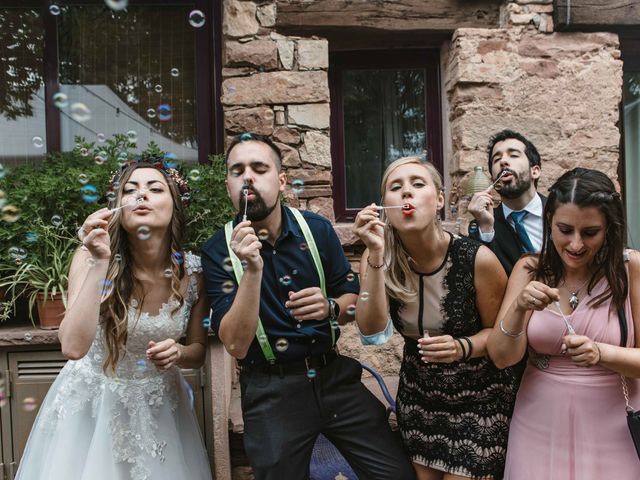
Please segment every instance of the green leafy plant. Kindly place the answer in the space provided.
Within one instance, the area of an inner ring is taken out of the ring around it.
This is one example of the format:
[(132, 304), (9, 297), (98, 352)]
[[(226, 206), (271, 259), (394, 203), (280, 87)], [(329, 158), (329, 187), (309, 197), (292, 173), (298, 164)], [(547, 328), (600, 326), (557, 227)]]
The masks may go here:
[[(0, 215), (0, 288), (6, 289), (4, 307), (0, 312), (0, 320), (6, 319), (11, 311), (15, 311), (15, 303), (21, 295), (28, 297), (29, 305), (33, 304), (31, 293), (36, 292), (66, 291), (68, 267), (74, 250), (79, 244), (76, 238), (77, 229), (89, 214), (107, 205), (106, 195), (110, 179), (121, 163), (134, 158), (133, 149), (137, 146), (125, 135), (117, 135), (99, 144), (86, 142), (83, 138), (76, 138), (76, 146), (73, 151), (51, 154), (40, 164), (25, 164), (5, 170), (0, 178), (0, 209), (10, 206), (14, 215)], [(226, 168), (222, 156), (211, 156), (209, 165), (182, 163), (177, 167), (188, 180), (192, 200), (187, 210), (187, 235), (184, 248), (199, 253), (202, 243), (231, 217), (233, 210), (226, 191), (225, 180)], [(166, 155), (153, 142), (141, 154), (157, 156)], [(10, 252), (16, 250), (27, 252), (24, 260), (17, 262)]]
[(33, 235), (39, 235), (34, 249), (29, 252), (22, 250), (23, 254), (14, 250), (13, 257), (9, 261), (5, 260), (0, 264), (0, 288), (5, 289), (5, 295), (7, 299), (3, 304), (0, 313), (0, 319), (6, 319), (11, 312), (15, 313), (16, 303), (20, 298), (26, 298), (28, 303), (30, 320), (34, 321), (32, 314), (38, 295), (42, 294), (45, 301), (60, 294), (66, 307), (66, 293), (68, 285), (68, 273), (73, 253), (78, 244), (74, 238), (58, 233), (54, 227), (39, 223), (34, 229)]

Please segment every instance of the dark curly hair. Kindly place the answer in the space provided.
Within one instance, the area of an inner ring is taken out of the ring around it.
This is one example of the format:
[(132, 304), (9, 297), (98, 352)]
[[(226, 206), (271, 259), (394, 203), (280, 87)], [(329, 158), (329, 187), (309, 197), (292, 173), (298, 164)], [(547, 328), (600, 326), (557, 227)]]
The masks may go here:
[(593, 272), (587, 286), (589, 294), (601, 276), (605, 276), (608, 282), (608, 289), (602, 294), (592, 300), (595, 307), (611, 297), (617, 309), (623, 308), (628, 292), (628, 281), (623, 257), (627, 235), (624, 210), (620, 194), (616, 191), (613, 183), (608, 176), (599, 171), (579, 167), (563, 174), (550, 189), (543, 216), (543, 244), (537, 268), (532, 270), (536, 278), (552, 286), (558, 286), (564, 275), (564, 266), (558, 253), (551, 242), (551, 225), (556, 210), (561, 205), (571, 203), (581, 208), (588, 207), (597, 207), (606, 219), (605, 241), (593, 259)]

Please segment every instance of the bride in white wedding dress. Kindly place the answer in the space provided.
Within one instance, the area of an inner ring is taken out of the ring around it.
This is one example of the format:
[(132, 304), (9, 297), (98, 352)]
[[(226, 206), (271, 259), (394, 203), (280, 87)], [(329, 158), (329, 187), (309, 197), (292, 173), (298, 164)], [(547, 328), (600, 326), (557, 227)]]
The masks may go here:
[[(207, 301), (202, 284), (199, 257), (181, 251), (181, 244), (185, 223), (181, 195), (187, 192), (187, 184), (176, 171), (151, 159), (127, 165), (115, 179), (116, 204), (125, 207), (118, 209), (101, 209), (88, 216), (78, 233), (84, 245), (75, 253), (69, 275), (68, 308), (58, 334), (63, 353), (69, 360), (51, 387), (39, 411), (17, 473), (17, 480), (209, 480), (211, 473), (204, 446), (180, 368), (200, 368), (205, 358)], [(186, 346), (177, 343), (186, 333)]]

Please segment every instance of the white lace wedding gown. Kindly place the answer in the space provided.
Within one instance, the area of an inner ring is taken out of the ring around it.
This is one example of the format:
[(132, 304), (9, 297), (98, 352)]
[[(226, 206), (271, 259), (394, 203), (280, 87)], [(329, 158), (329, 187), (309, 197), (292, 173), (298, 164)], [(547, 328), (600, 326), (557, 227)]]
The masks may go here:
[(197, 284), (194, 272), (201, 271), (200, 258), (187, 252), (184, 262), (190, 279), (183, 307), (171, 316), (174, 303), (164, 304), (157, 315), (142, 314), (138, 319), (134, 306), (129, 306), (129, 330), (126, 351), (118, 362), (115, 377), (105, 376), (102, 368), (105, 352), (102, 329), (98, 328), (96, 336), (87, 355), (78, 361), (68, 361), (51, 387), (40, 409), (24, 452), (17, 475), (17, 480), (210, 480), (211, 475), (206, 453), (184, 378), (176, 365), (163, 372), (145, 359), (149, 340), (178, 339), (184, 335), (192, 306), (197, 300)]

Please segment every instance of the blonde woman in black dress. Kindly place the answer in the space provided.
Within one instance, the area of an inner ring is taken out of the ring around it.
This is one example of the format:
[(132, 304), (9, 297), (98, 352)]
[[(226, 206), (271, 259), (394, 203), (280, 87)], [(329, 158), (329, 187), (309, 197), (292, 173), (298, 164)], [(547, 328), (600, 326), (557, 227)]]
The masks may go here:
[(365, 343), (377, 343), (392, 331), (392, 324), (406, 339), (399, 383), (397, 416), (405, 447), (413, 462), (419, 480), (425, 479), (502, 478), (510, 414), (515, 394), (515, 380), (511, 370), (498, 371), (486, 355), (486, 340), (492, 328), (504, 294), (507, 278), (497, 258), (489, 249), (470, 239), (450, 234), (442, 229), (437, 212), (445, 205), (441, 178), (433, 166), (413, 156), (394, 161), (384, 173), (381, 189), (383, 203), (388, 209), (370, 205), (358, 213), (353, 230), (367, 247), (361, 262), (361, 291), (356, 310), (356, 320)]

